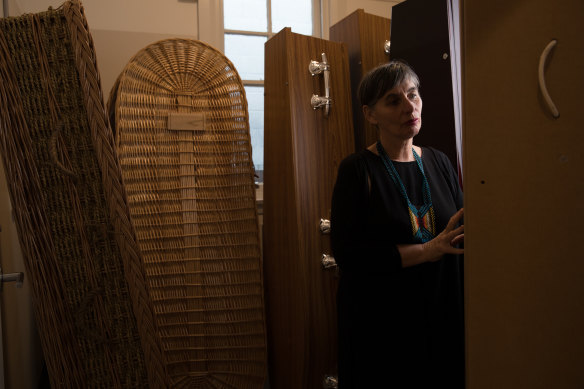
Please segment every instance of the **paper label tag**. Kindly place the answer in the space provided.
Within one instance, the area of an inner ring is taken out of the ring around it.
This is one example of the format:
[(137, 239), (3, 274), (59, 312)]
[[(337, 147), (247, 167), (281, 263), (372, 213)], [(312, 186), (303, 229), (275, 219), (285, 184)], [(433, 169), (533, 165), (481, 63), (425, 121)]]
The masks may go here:
[(205, 117), (204, 113), (186, 113), (170, 112), (168, 119), (168, 130), (189, 131), (201, 131), (205, 129)]

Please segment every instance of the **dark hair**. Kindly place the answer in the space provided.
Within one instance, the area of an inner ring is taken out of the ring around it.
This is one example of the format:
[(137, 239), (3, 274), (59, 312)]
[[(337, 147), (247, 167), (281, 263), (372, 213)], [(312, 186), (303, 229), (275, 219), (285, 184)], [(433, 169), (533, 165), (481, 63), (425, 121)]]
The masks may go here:
[(406, 80), (411, 80), (418, 89), (420, 85), (419, 78), (411, 67), (405, 62), (399, 60), (395, 60), (379, 66), (369, 71), (362, 79), (359, 86), (358, 94), (361, 105), (365, 105), (372, 106), (391, 89), (399, 85)]

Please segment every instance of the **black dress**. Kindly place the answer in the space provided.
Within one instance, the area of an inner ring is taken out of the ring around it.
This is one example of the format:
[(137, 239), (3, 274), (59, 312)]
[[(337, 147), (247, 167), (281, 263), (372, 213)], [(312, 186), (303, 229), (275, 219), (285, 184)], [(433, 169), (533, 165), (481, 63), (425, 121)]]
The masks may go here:
[[(397, 244), (414, 243), (406, 202), (388, 175), (380, 157), (365, 149), (342, 160), (333, 194), (331, 214), (331, 240), (333, 253), (340, 270), (338, 296), (339, 356), (339, 388), (464, 388), (464, 345), (462, 256), (449, 255), (438, 261), (402, 269)], [(457, 176), (448, 159), (443, 153), (431, 148), (423, 148), (421, 157), (431, 193), (436, 219), (436, 234), (442, 231), (450, 218), (462, 205), (462, 195)], [(422, 176), (415, 162), (393, 162), (411, 201), (415, 205), (423, 204), (422, 189)], [(372, 184), (369, 191), (368, 176)]]

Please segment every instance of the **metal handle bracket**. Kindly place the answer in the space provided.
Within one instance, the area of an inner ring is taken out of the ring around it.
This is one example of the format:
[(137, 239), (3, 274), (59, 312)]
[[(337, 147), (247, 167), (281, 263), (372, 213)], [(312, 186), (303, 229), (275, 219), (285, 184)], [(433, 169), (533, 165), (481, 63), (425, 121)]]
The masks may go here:
[(311, 61), (309, 65), (309, 71), (312, 76), (318, 75), (322, 73), (324, 77), (325, 96), (320, 96), (314, 93), (311, 98), (311, 105), (315, 110), (321, 107), (325, 106), (325, 116), (328, 116), (330, 109), (330, 105), (332, 104), (332, 100), (330, 97), (330, 67), (327, 60), (326, 54), (322, 52), (322, 62), (318, 62), (314, 60)]
[(13, 273), (4, 274), (0, 266), (0, 291), (2, 288), (4, 283), (9, 282), (15, 282), (15, 286), (18, 288), (22, 287), (24, 279), (24, 274), (23, 272)]
[(323, 380), (323, 388), (328, 389), (334, 389), (338, 388), (338, 378), (339, 377), (330, 375), (331, 376), (325, 376)]
[(331, 230), (331, 224), (330, 220), (321, 218), (320, 220), (319, 227), (320, 230), (322, 234), (329, 234)]
[(321, 262), (323, 267), (326, 269), (332, 268), (336, 268), (337, 266), (336, 262), (333, 256), (327, 254), (323, 254), (321, 258)]

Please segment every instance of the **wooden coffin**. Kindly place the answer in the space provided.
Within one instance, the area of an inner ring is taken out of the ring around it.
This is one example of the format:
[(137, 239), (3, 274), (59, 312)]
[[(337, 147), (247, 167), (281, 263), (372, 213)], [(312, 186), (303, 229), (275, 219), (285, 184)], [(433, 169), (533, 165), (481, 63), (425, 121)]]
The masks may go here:
[[(270, 383), (272, 388), (321, 388), (325, 380), (332, 381), (337, 369), (336, 297), (337, 279), (335, 267), (323, 268), (322, 254), (330, 254), (329, 236), (321, 231), (319, 225), (321, 218), (329, 219), (331, 198), (339, 162), (354, 150), (349, 76), (348, 53), (344, 44), (296, 34), (287, 27), (269, 40), (265, 47), (265, 108), (264, 233), (264, 268)], [(311, 95), (324, 95), (324, 74), (312, 76), (308, 68), (312, 60), (321, 61), (324, 52), (329, 63), (332, 104), (327, 116), (325, 108), (312, 109)]]
[(365, 13), (363, 9), (358, 9), (334, 25), (330, 27), (329, 40), (346, 43), (349, 56), (353, 114), (355, 150), (361, 150), (376, 142), (378, 137), (376, 128), (365, 120), (358, 97), (358, 87), (363, 75), (373, 68), (389, 60), (389, 54), (386, 50), (386, 42), (389, 42), (390, 34), (391, 20), (377, 15)]

